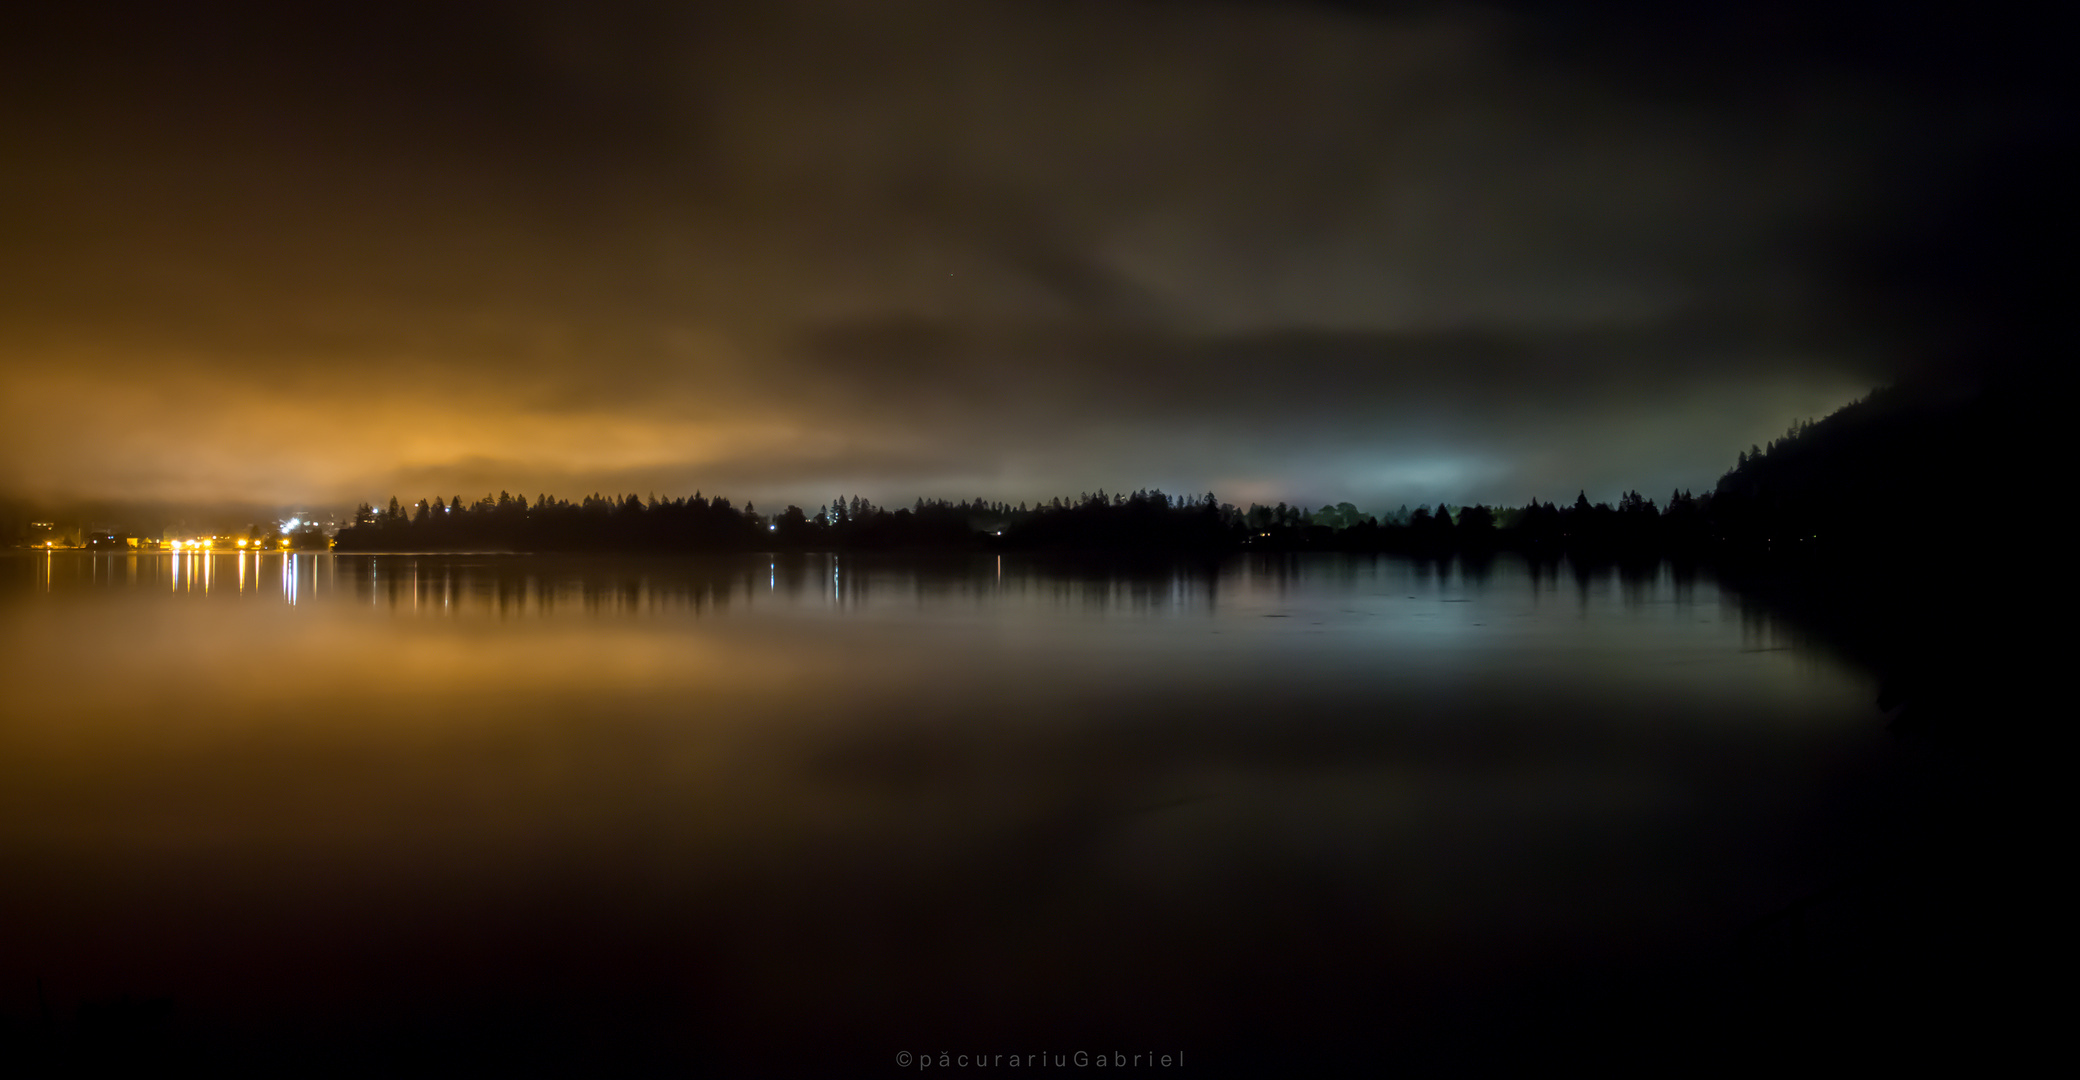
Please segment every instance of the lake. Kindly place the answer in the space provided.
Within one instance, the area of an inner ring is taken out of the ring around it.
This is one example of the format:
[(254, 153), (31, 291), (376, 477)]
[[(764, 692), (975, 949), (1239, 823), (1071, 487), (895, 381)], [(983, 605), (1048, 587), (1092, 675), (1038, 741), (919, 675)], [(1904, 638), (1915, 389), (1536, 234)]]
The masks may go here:
[(0, 1023), (86, 1054), (105, 1043), (249, 1064), (440, 1071), (487, 1061), (554, 1072), (878, 1075), (920, 1071), (908, 1054), (1018, 1058), (1139, 1053), (1208, 1075), (1269, 1066), (1371, 1069), (1509, 1055), (1515, 1039), (1650, 1040), (1673, 1016), (1710, 1017), (1720, 966), (1746, 926), (1840, 877), (1869, 828), (1888, 751), (1872, 679), (1701, 572), (1378, 556), (1245, 556), (1211, 564), (1118, 566), (1003, 558), (57, 554), (0, 557), (6, 700), (0, 725)]

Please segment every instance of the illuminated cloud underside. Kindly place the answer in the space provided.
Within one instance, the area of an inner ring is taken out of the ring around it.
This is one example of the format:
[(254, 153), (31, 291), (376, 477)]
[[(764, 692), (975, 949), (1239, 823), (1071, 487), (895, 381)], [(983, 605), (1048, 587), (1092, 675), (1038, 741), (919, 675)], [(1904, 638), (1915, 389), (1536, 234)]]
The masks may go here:
[(1029, 498), (1156, 485), (1241, 501), (1508, 501), (1709, 485), (1737, 449), (1845, 402), (1898, 367), (1890, 339), (1839, 303), (1825, 248), (1886, 185), (1898, 104), (1850, 76), (1782, 71), (1743, 94), (1679, 93), (1526, 49), (1528, 21), (1446, 8), (1420, 19), (1368, 17), (1302, 5), (923, 5), (721, 15), (519, 13), (500, 27), (373, 12), (202, 17), (103, 40), (59, 28), (11, 67), (6, 106), (23, 167), (0, 179), (0, 200), (30, 212), (0, 279), (0, 483), (26, 496), (293, 503), (485, 492), (718, 491), (772, 505), (840, 495)]

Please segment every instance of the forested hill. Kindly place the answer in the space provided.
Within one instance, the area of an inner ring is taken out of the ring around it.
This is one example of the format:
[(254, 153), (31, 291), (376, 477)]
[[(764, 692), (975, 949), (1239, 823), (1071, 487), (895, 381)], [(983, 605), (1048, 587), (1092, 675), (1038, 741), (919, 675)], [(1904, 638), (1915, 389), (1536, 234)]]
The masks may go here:
[(1946, 553), (1984, 552), (2063, 535), (2065, 526), (2030, 512), (2031, 503), (2045, 496), (2031, 480), (2047, 466), (2049, 401), (2042, 381), (2018, 370), (1985, 377), (1929, 377), (1882, 388), (1818, 421), (1794, 425), (1782, 438), (1744, 451), (1712, 492), (1711, 515), (1716, 533), (1725, 543), (1748, 549), (1796, 544), (1805, 549), (1857, 560), (1886, 562)]

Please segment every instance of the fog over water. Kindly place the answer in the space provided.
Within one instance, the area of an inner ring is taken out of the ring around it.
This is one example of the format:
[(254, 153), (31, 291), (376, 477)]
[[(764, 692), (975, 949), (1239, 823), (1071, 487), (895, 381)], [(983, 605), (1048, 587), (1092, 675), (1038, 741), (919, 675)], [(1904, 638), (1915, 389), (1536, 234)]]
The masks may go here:
[(499, 556), (118, 556), (62, 553), (0, 558), (0, 865), (0, 1018), (56, 1013), (123, 996), (170, 1000), (179, 1037), (199, 1045), (321, 1047), (349, 1056), (510, 1050), (525, 1062), (638, 1060), (761, 1076), (803, 1063), (846, 1072), (885, 1071), (897, 1051), (1181, 1050), (1207, 1070), (1294, 1051), (1336, 1057), (1434, 1044), (1451, 1025), (1506, 1028), (1543, 993), (1581, 1002), (1607, 979), (1724, 950), (1742, 926), (1831, 881), (1865, 824), (1848, 811), (1887, 752), (1871, 681), (1702, 574), (1525, 563), (1286, 555), (1127, 570), (983, 556), (930, 560), (811, 555), (654, 559)]

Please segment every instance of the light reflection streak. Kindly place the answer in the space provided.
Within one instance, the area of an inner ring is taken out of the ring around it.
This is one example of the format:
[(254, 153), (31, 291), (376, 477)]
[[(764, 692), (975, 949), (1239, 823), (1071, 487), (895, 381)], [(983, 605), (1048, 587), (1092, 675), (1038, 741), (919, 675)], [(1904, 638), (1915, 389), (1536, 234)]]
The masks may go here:
[[(354, 606), (362, 598), (399, 616), (434, 617), (431, 589), (440, 592), (440, 614), (457, 620), (554, 618), (578, 611), (629, 618), (722, 615), (768, 607), (799, 611), (822, 586), (815, 576), (803, 577), (817, 557), (827, 559), (831, 602), (821, 610), (859, 614), (883, 610), (893, 598), (928, 609), (958, 595), (967, 603), (1020, 602), (1071, 607), (1091, 614), (1162, 618), (1214, 613), (1230, 595), (1275, 606), (1287, 593), (1323, 577), (1305, 562), (1272, 557), (1240, 557), (1216, 574), (1103, 574), (1086, 578), (1039, 572), (1013, 555), (974, 560), (955, 570), (902, 570), (869, 560), (851, 565), (856, 577), (846, 578), (843, 557), (832, 553), (791, 555), (789, 597), (778, 598), (778, 555), (768, 553), (768, 600), (757, 599), (754, 559), (696, 572), (637, 573), (578, 560), (542, 560), (494, 566), (436, 556), (412, 557), (412, 603), (397, 595), (402, 558), (323, 555), (335, 575), (342, 560), (348, 572), (338, 602)], [(1570, 621), (1611, 608), (1630, 618), (1679, 618), (1684, 627), (1720, 621), (1740, 627), (1745, 608), (1719, 600), (1711, 578), (1665, 566), (1619, 570), (1567, 561), (1502, 560), (1498, 581), (1521, 579), (1522, 614), (1558, 607)], [(1379, 592), (1384, 616), (1411, 613), (1441, 634), (1469, 609), (1436, 607), (1492, 588), (1472, 564), (1386, 558), (1329, 563), (1352, 585)], [(255, 552), (249, 569), (241, 552), (180, 551), (147, 557), (148, 574), (138, 574), (136, 554), (124, 563), (129, 584), (151, 591), (163, 564), (174, 598), (213, 593), (214, 555), (240, 555), (237, 578), (241, 598), (249, 572), (256, 599), (266, 591), (258, 574), (262, 555), (280, 555), (281, 602), (312, 613), (300, 590), (306, 567), (317, 589), (325, 573), (295, 552)], [(107, 580), (100, 577), (101, 552), (69, 551), (68, 588), (120, 588), (111, 552)], [(1747, 647), (1764, 650), (1796, 647), (1802, 643), (1751, 614)], [(44, 563), (33, 567), (46, 593), (55, 593), (56, 556), (47, 550)], [(385, 566), (394, 572), (391, 583), (380, 580)]]

